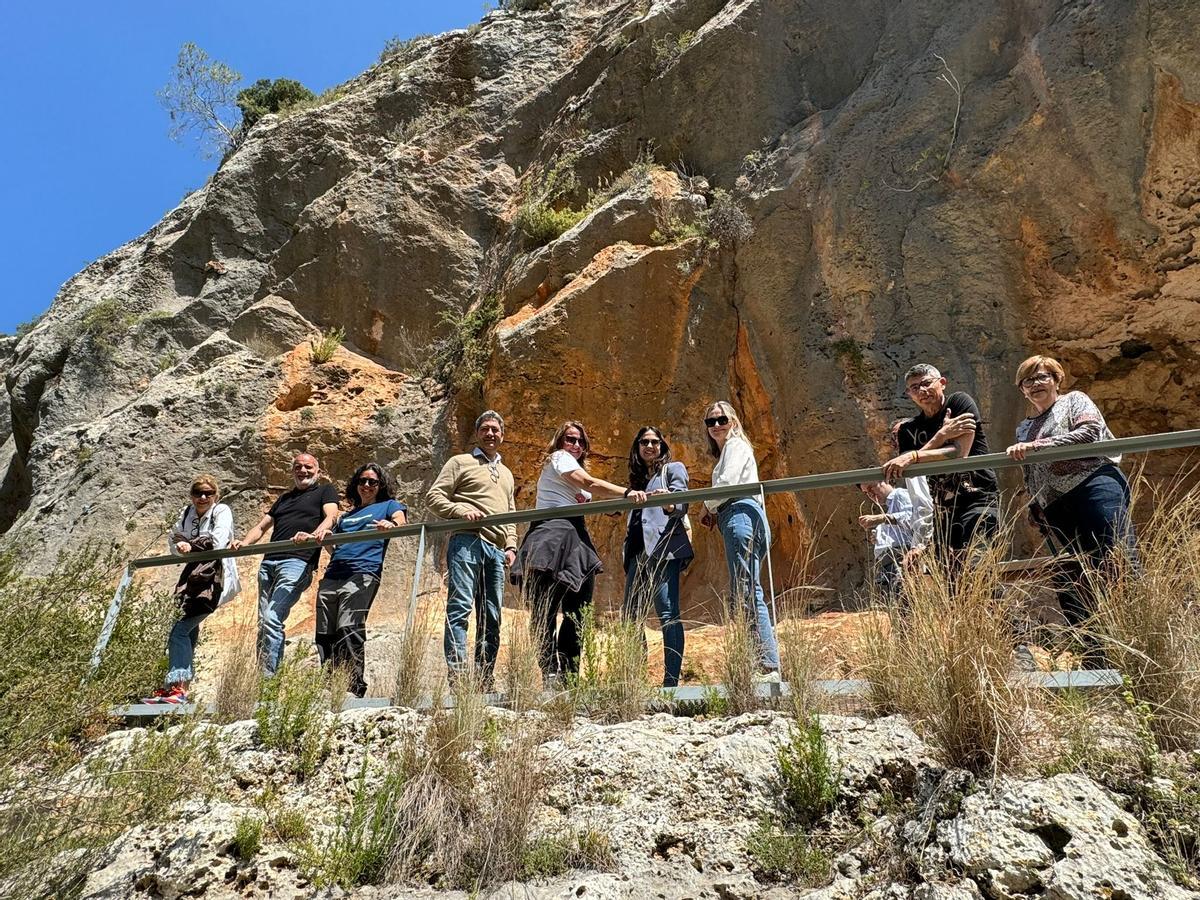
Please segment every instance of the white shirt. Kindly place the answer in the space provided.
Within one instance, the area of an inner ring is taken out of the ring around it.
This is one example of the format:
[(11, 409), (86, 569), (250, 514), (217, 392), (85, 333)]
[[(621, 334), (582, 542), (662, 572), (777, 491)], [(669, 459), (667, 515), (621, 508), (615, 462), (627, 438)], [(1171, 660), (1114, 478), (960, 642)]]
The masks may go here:
[[(748, 441), (739, 434), (729, 434), (712, 474), (712, 486), (758, 483), (759, 479), (758, 471), (752, 448)], [(714, 512), (730, 498), (705, 500), (706, 507)]]
[[(167, 537), (169, 552), (175, 555), (181, 555), (175, 545), (179, 540), (190, 542), (197, 537), (203, 535), (211, 537), (214, 549), (224, 549), (228, 547), (233, 537), (234, 525), (232, 513), (227, 504), (217, 503), (203, 517), (197, 518), (195, 507), (188, 505)], [(240, 580), (235, 559), (226, 557), (222, 560), (223, 572), (223, 585), (219, 603), (223, 605), (233, 598), (240, 590)]]
[(569, 473), (583, 468), (571, 454), (561, 449), (553, 452), (544, 464), (537, 483), (536, 492), (535, 508), (542, 509), (578, 504), (577, 495), (583, 495), (586, 501), (591, 501), (591, 494), (570, 483), (564, 476)]
[(909, 495), (912, 507), (911, 515), (914, 546), (930, 544), (932, 540), (934, 519), (934, 512), (932, 496), (929, 489), (926, 476), (918, 476), (905, 479), (905, 487)]
[(884, 524), (875, 527), (875, 534), (874, 554), (877, 559), (892, 550), (906, 551), (912, 547), (914, 542), (914, 506), (907, 490), (898, 488), (893, 490), (887, 499), (885, 508), (888, 515), (894, 518), (896, 524)]

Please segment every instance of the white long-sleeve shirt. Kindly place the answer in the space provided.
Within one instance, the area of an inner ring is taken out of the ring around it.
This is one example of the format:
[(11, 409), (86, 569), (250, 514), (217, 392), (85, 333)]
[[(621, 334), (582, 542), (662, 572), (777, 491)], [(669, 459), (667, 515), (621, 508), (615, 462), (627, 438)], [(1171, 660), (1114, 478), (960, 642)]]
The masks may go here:
[[(232, 511), (226, 504), (217, 503), (202, 517), (198, 517), (192, 504), (185, 507), (175, 525), (167, 535), (169, 553), (181, 556), (175, 544), (180, 541), (190, 542), (203, 534), (212, 538), (214, 549), (226, 549), (233, 539), (234, 525)], [(234, 597), (240, 590), (240, 580), (235, 559), (225, 557), (222, 561), (223, 569), (223, 586), (219, 603), (223, 605)]]
[[(759, 479), (757, 466), (752, 447), (746, 439), (739, 434), (731, 434), (727, 439), (712, 474), (712, 486), (758, 483)], [(705, 500), (706, 507), (714, 512), (728, 500), (724, 499)]]

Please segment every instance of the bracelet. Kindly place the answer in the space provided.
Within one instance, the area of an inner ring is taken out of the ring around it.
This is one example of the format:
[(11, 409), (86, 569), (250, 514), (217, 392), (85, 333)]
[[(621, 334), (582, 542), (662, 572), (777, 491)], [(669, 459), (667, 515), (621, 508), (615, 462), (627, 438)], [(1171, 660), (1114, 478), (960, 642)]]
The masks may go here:
[(629, 494), (633, 490), (632, 487), (627, 487), (623, 493), (623, 497), (628, 498)]
[(913, 455), (912, 464), (915, 464), (919, 462), (919, 450), (913, 450)]

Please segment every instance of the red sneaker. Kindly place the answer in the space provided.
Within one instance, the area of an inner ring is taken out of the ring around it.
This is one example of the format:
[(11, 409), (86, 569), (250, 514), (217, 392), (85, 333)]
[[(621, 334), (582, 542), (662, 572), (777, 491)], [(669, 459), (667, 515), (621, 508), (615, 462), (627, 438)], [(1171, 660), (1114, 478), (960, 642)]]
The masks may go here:
[(142, 702), (148, 704), (155, 704), (165, 702), (165, 697), (171, 692), (166, 688), (159, 688), (154, 690), (150, 696), (142, 698)]
[(170, 704), (184, 704), (188, 702), (188, 693), (181, 685), (174, 685), (167, 691), (163, 695), (159, 702)]

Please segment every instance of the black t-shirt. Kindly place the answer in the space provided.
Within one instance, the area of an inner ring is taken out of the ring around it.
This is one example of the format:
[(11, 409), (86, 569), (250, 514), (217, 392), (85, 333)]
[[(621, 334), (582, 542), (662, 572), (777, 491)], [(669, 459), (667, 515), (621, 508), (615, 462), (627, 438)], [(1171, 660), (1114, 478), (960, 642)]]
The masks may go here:
[[(897, 436), (899, 452), (903, 453), (921, 449), (941, 427), (947, 415), (956, 416), (970, 411), (977, 423), (974, 439), (968, 456), (978, 456), (990, 453), (979, 407), (971, 395), (960, 391), (947, 395), (943, 408), (933, 416), (926, 416), (923, 412), (901, 425)], [(935, 503), (944, 506), (973, 505), (979, 502), (994, 502), (999, 489), (994, 469), (980, 469), (965, 473), (933, 476), (929, 478), (930, 490)]]
[[(280, 496), (270, 508), (268, 512), (274, 523), (271, 537), (272, 541), (290, 540), (296, 533), (313, 531), (324, 519), (323, 505), (327, 503), (338, 504), (337, 492), (333, 485), (317, 483), (306, 489), (293, 489)], [(278, 559), (295, 558), (304, 559), (315, 566), (320, 554), (320, 547), (314, 549), (302, 548), (296, 550), (280, 551), (266, 555), (266, 559)]]

